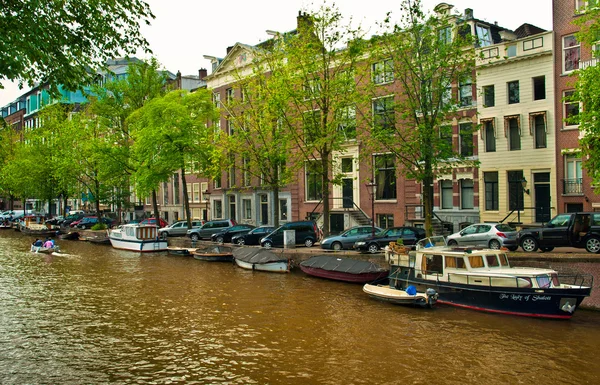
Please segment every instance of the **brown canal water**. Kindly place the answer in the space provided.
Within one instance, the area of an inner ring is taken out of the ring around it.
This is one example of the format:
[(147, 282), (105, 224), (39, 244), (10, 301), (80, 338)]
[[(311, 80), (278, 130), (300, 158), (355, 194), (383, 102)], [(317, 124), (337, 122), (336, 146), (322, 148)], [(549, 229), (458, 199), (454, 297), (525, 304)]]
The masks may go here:
[(533, 384), (600, 384), (600, 365), (597, 358), (600, 345), (600, 313), (579, 310), (571, 321), (552, 321), (488, 314), (441, 306), (430, 310), (401, 307), (373, 300), (363, 294), (361, 286), (318, 279), (304, 275), (299, 269), (287, 275), (246, 271), (227, 263), (202, 262), (191, 258), (169, 256), (165, 253), (142, 255), (84, 242), (59, 241), (65, 256), (50, 256), (28, 252), (32, 239), (9, 230), (0, 232), (0, 384), (324, 384)]

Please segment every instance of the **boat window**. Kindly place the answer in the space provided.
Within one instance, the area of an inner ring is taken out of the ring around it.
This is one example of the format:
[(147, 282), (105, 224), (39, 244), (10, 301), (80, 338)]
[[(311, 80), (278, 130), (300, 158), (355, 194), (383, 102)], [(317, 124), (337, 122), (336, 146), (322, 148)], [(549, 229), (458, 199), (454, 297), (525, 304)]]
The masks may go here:
[(469, 256), (469, 263), (472, 269), (473, 268), (480, 268), (484, 267), (483, 259), (482, 256)]
[(549, 276), (545, 275), (540, 275), (542, 276), (537, 276), (536, 279), (539, 287), (542, 288), (549, 288), (550, 286), (551, 281)]
[(560, 282), (557, 274), (551, 274), (552, 284), (552, 286), (557, 287), (561, 286), (560, 285)]
[(530, 288), (532, 287), (532, 283), (531, 278), (527, 277), (517, 277), (517, 287), (524, 288)]
[(500, 254), (498, 255), (500, 262), (501, 266), (509, 266), (508, 260), (506, 254)]
[(443, 269), (442, 262), (443, 264), (443, 259), (442, 255), (427, 255), (426, 257), (425, 272), (428, 274), (432, 273), (436, 273), (443, 274)]
[(466, 269), (466, 266), (463, 258), (459, 257), (445, 256), (445, 267), (447, 268)]
[(488, 254), (484, 257), (486, 257), (487, 266), (490, 267), (500, 267), (496, 254)]

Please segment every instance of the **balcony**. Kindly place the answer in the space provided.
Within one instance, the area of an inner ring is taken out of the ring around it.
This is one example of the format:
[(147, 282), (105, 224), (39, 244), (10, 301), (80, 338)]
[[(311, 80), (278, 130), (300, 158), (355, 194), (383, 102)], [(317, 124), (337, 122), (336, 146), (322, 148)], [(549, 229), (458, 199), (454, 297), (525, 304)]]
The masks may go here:
[(562, 180), (563, 184), (563, 195), (583, 195), (583, 187), (582, 178), (577, 178), (573, 179), (564, 179)]
[(600, 58), (597, 57), (590, 60), (582, 61), (579, 62), (579, 69), (582, 70), (583, 70), (589, 67), (593, 67), (598, 65), (599, 62), (600, 64)]

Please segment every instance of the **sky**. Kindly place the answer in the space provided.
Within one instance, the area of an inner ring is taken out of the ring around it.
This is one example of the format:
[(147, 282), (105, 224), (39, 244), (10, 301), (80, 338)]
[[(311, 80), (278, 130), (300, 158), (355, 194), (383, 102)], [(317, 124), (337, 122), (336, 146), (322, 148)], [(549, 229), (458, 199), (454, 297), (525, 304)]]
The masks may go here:
[[(296, 28), (296, 17), (299, 11), (317, 10), (324, 0), (218, 0), (214, 1), (192, 0), (146, 0), (156, 17), (149, 27), (143, 27), (142, 32), (149, 42), (154, 55), (164, 68), (174, 73), (180, 70), (183, 75), (197, 75), (200, 68), (210, 69), (210, 63), (203, 55), (225, 57), (227, 47), (239, 43), (254, 45), (268, 39), (267, 30), (286, 32)], [(504, 0), (500, 2), (489, 0), (445, 0), (446, 3), (454, 5), (454, 10), (463, 13), (466, 8), (471, 8), (476, 19), (497, 23), (501, 26), (513, 30), (526, 22), (548, 30), (552, 29), (552, 0)], [(360, 22), (363, 28), (373, 33), (377, 32), (377, 23), (385, 19), (387, 13), (391, 12), (392, 20), (398, 20), (400, 0), (372, 0), (365, 3), (355, 0), (338, 0), (334, 3), (345, 17), (352, 17), (354, 26)], [(16, 84), (4, 83), (5, 89), (0, 89), (0, 106), (7, 105), (27, 90), (19, 90)], [(430, 12), (442, 0), (422, 0), (424, 10)], [(139, 54), (140, 59), (148, 57)]]

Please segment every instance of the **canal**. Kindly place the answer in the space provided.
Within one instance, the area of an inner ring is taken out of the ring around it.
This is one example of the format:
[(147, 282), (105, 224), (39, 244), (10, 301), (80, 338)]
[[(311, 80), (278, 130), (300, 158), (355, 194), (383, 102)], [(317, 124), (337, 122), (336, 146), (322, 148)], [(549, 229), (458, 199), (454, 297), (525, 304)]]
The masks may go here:
[(299, 269), (286, 275), (246, 271), (227, 263), (212, 263), (161, 254), (140, 255), (86, 242), (60, 241), (64, 257), (33, 254), (28, 250), (32, 239), (10, 230), (0, 232), (0, 383), (5, 384), (184, 384), (459, 384), (472, 383), (495, 384), (600, 384), (600, 366), (596, 360), (600, 339), (600, 312), (579, 310), (570, 321), (551, 321), (487, 314), (441, 306), (430, 310), (401, 307), (375, 301), (363, 294), (361, 286), (317, 279), (304, 275)]

